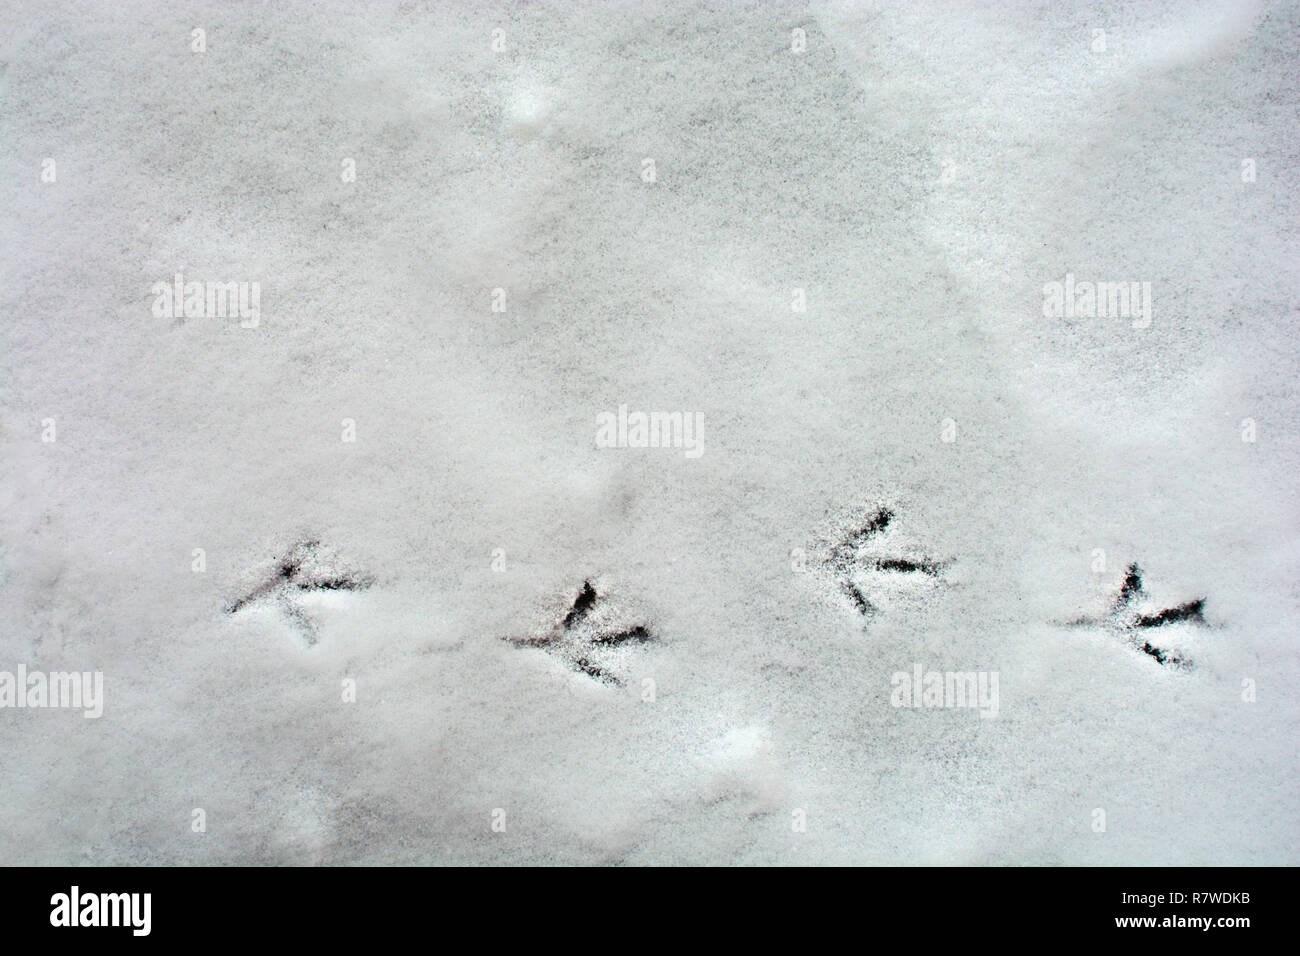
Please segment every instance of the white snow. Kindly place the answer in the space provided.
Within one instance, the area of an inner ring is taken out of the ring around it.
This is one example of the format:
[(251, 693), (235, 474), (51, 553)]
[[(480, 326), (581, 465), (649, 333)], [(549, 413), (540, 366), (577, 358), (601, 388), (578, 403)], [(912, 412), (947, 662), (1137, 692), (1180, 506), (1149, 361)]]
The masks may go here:
[[(1126, 5), (887, 3), (496, 3), (85, 5), (13, 0), (0, 13), (0, 324), (0, 669), (103, 671), (105, 713), (0, 708), (0, 861), (16, 863), (659, 863), (1252, 864), (1297, 862), (1298, 580), (1295, 152), (1297, 3), (1140, 2)], [(1131, 561), (1142, 566), (1147, 614), (1204, 596), (1206, 624), (1172, 623), (1142, 636), (1186, 650), (1194, 669), (1167, 668), (1108, 630), (1062, 623), (1105, 613)], [(1151, 281), (1155, 320), (1044, 318), (1042, 286), (1070, 274), (1091, 281)], [(999, 714), (890, 706), (891, 674), (924, 669), (999, 672)], [(261, 284), (261, 320), (154, 317), (152, 286), (174, 277)], [(597, 416), (620, 407), (702, 414), (706, 451), (596, 446)], [(586, 580), (598, 583), (600, 612), (572, 642), (602, 654), (609, 680), (580, 671), (573, 651), (511, 643), (555, 627)], [(895, 517), (849, 561), (877, 611), (859, 615), (828, 558), (880, 506)], [(312, 578), (228, 612), (306, 541), (320, 541)], [(602, 635), (637, 624), (656, 639), (601, 648)], [(871, 564), (896, 559), (943, 562), (935, 577)], [(318, 587), (339, 571), (359, 586)]]

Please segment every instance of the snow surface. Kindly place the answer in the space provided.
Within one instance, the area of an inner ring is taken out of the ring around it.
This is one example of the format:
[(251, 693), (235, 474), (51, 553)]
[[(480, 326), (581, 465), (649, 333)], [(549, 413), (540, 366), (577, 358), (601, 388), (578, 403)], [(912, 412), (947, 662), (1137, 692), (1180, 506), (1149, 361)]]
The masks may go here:
[[(1297, 858), (1297, 571), (1297, 57), (1300, 5), (1289, 3), (639, 3), (159, 4), (8, 1), (0, 11), (3, 366), (0, 669), (102, 670), (107, 701), (98, 721), (69, 710), (0, 709), (0, 861), (11, 863), (515, 863), (1296, 864)], [(1169, 624), (1149, 636), (1184, 650), (1195, 668), (1163, 666), (1102, 620), (1131, 562), (1139, 563), (1152, 610), (1204, 597), (1206, 623)], [(1065, 278), (1152, 282), (1155, 322), (1043, 316), (1043, 285)], [(890, 675), (923, 668), (1000, 674), (1000, 713), (892, 707)], [(596, 417), (619, 408), (702, 413), (704, 451), (595, 447)], [(261, 283), (261, 320), (155, 317), (152, 286), (186, 279)], [(587, 580), (601, 611), (567, 631), (560, 622)], [(879, 507), (895, 516), (886, 531), (835, 551)], [(939, 561), (936, 575), (876, 569), (872, 560)], [(601, 644), (602, 634), (640, 624), (653, 639)], [(875, 610), (858, 613), (844, 580), (858, 581)], [(604, 680), (574, 662), (599, 653)]]

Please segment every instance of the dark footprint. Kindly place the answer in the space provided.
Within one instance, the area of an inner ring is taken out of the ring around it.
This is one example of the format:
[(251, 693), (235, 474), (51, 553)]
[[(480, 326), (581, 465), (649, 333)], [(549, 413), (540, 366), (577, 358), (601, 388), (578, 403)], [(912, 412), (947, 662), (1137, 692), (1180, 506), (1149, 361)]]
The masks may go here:
[(595, 604), (597, 597), (597, 593), (589, 581), (584, 581), (582, 588), (563, 620), (562, 627), (566, 630), (572, 627), (582, 619)]
[(618, 613), (611, 608), (590, 580), (585, 580), (564, 616), (545, 633), (521, 638), (507, 638), (514, 646), (542, 648), (564, 660), (573, 668), (597, 680), (617, 686), (624, 686), (624, 681), (613, 672), (613, 662), (607, 660), (609, 650), (656, 641), (654, 634), (645, 625), (620, 623)]
[(1132, 646), (1156, 660), (1160, 664), (1191, 670), (1194, 662), (1177, 650), (1158, 647), (1135, 632), (1181, 622), (1205, 625), (1204, 610), (1206, 598), (1200, 598), (1152, 613), (1141, 613), (1138, 609), (1142, 601), (1147, 597), (1140, 568), (1135, 562), (1128, 567), (1118, 592), (1107, 614), (1099, 617), (1081, 617), (1067, 623), (1071, 626), (1100, 626), (1119, 633)]
[(644, 643), (654, 639), (648, 630), (643, 626), (639, 625), (613, 634), (599, 634), (593, 638), (593, 642), (597, 644), (615, 646), (627, 643)]
[(295, 593), (348, 590), (352, 591), (368, 589), (374, 582), (373, 576), (344, 570), (338, 567), (337, 558), (325, 549), (318, 540), (304, 540), (293, 545), (285, 556), (277, 562), (269, 578), (244, 596), (236, 600), (225, 608), (226, 613), (234, 614), (251, 604), (262, 601), (274, 601), (310, 646), (317, 642), (317, 624), (293, 599)]
[(1158, 627), (1167, 623), (1189, 621), (1204, 624), (1203, 608), (1205, 603), (1205, 599), (1198, 599), (1170, 609), (1165, 609), (1153, 615), (1144, 615), (1139, 617), (1135, 626), (1140, 627)]
[(859, 526), (832, 547), (826, 563), (839, 585), (841, 591), (861, 615), (869, 618), (878, 612), (876, 605), (868, 598), (862, 577), (865, 572), (883, 572), (890, 576), (919, 574), (937, 579), (946, 562), (938, 562), (927, 559), (914, 559), (905, 557), (863, 556), (860, 551), (889, 529), (895, 518), (894, 512), (882, 506), (874, 512)]

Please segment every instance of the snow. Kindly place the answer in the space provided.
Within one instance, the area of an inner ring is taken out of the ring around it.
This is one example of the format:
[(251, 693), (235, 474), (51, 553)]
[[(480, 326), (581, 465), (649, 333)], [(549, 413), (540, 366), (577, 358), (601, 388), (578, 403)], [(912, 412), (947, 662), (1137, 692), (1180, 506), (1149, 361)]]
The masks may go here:
[[(1273, 864), (1298, 862), (1296, 417), (1295, 3), (961, 4), (914, 2), (516, 4), (80, 5), (14, 0), (3, 9), (0, 457), (0, 670), (103, 671), (105, 711), (0, 709), (0, 859), (16, 863), (538, 863)], [(1195, 668), (1164, 667), (1100, 621), (1132, 562), (1142, 566), (1147, 614), (1204, 596), (1206, 624), (1176, 623), (1143, 634), (1186, 651)], [(1043, 286), (1066, 277), (1153, 284), (1154, 320), (1043, 317)], [(891, 674), (924, 670), (999, 673), (999, 713), (891, 707)], [(180, 273), (195, 281), (260, 283), (260, 320), (155, 317), (151, 287)], [(620, 408), (702, 414), (705, 450), (596, 446), (598, 417)], [(559, 624), (588, 580), (599, 610), (571, 634)], [(832, 555), (881, 507), (890, 527)], [(297, 579), (275, 569), (315, 541)], [(874, 609), (860, 614), (845, 583), (857, 582)], [(898, 560), (937, 563), (937, 574), (896, 570)], [(607, 643), (638, 625), (654, 639)], [(575, 662), (598, 653), (602, 678)]]

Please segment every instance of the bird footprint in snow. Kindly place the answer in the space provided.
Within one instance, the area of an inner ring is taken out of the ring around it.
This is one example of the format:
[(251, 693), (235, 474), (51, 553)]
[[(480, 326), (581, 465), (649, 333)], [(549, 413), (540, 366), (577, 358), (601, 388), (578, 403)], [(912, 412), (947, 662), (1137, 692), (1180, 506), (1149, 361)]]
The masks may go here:
[(304, 540), (293, 545), (283, 558), (279, 559), (266, 579), (248, 593), (227, 606), (226, 612), (232, 615), (251, 605), (269, 603), (276, 605), (310, 646), (318, 641), (318, 624), (301, 606), (299, 598), (309, 592), (352, 591), (365, 590), (375, 582), (372, 576), (344, 569), (335, 553), (322, 547), (318, 540)]
[(825, 562), (841, 592), (862, 616), (869, 618), (880, 612), (879, 603), (915, 590), (919, 584), (935, 584), (947, 562), (935, 561), (891, 541), (890, 529), (895, 520), (895, 513), (886, 507), (879, 507), (831, 547)]
[(1118, 592), (1105, 615), (1093, 617), (1084, 616), (1068, 622), (1069, 626), (1100, 626), (1117, 633), (1130, 645), (1155, 659), (1160, 664), (1185, 669), (1192, 668), (1192, 661), (1178, 650), (1152, 644), (1143, 632), (1179, 623), (1206, 625), (1203, 613), (1205, 598), (1199, 598), (1174, 606), (1156, 610), (1148, 603), (1141, 570), (1135, 562), (1128, 566)]
[(517, 647), (533, 647), (543, 649), (565, 661), (568, 665), (597, 680), (622, 687), (624, 680), (615, 673), (630, 663), (626, 652), (629, 648), (654, 641), (655, 637), (649, 629), (620, 610), (588, 579), (568, 602), (568, 610), (547, 632), (529, 637), (508, 639)]

